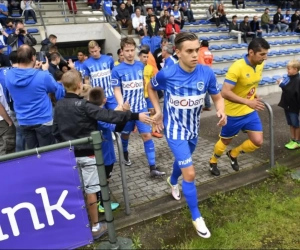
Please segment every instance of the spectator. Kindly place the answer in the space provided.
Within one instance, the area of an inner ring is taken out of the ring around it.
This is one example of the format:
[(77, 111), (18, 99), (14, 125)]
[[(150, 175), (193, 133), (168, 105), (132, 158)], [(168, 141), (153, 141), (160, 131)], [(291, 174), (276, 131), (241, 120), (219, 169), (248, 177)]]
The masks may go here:
[(52, 134), (52, 105), (50, 100), (48, 97), (48, 93), (55, 93), (57, 89), (57, 84), (53, 77), (49, 73), (48, 71), (49, 63), (42, 64), (42, 70), (33, 68), (35, 66), (36, 58), (36, 53), (35, 49), (27, 45), (23, 45), (17, 49), (18, 64), (18, 68), (13, 68), (8, 71), (6, 83), (10, 94), (14, 102), (14, 106), (16, 117), (18, 121), (23, 135), (24, 135), (28, 149), (54, 144), (55, 140)]
[(85, 60), (84, 55), (85, 57), (85, 53), (82, 51), (78, 51), (77, 54), (77, 59), (79, 60), (75, 61), (74, 65), (75, 69), (81, 73), (82, 77), (83, 80), (84, 78), (85, 72), (83, 64)]
[(158, 30), (157, 36), (153, 36), (151, 37), (150, 52), (153, 53), (154, 53), (155, 50), (159, 48), (160, 48), (161, 43), (161, 39), (164, 38), (165, 38), (165, 34), (164, 31), (160, 30), (159, 32)]
[(251, 37), (253, 40), (255, 37), (255, 33), (251, 31), (251, 29), (249, 21), (249, 17), (247, 16), (245, 16), (244, 19), (245, 20), (240, 23), (240, 31), (242, 32), (242, 36), (245, 43), (247, 43), (247, 37)]
[(169, 13), (170, 13), (172, 6), (170, 2), (168, 0), (164, 0), (161, 4), (161, 8), (163, 9), (167, 9)]
[(0, 24), (4, 27), (6, 26), (6, 22), (8, 15), (9, 14), (8, 9), (4, 3), (4, 1), (2, 0), (0, 0)]
[(161, 0), (153, 0), (152, 2), (154, 13), (154, 14), (158, 14), (159, 11), (162, 11), (161, 4)]
[[(54, 77), (55, 73), (58, 71), (60, 71), (59, 67), (60, 61), (60, 55), (56, 52), (52, 53), (51, 52), (50, 59), (49, 68), (48, 70), (53, 77)], [(64, 72), (63, 69), (62, 71)]]
[(6, 47), (4, 45), (0, 45), (0, 67), (10, 67), (11, 65), (10, 61), (9, 60), (8, 56), (3, 53), (3, 49)]
[(286, 148), (291, 149), (295, 149), (300, 147), (300, 126), (299, 122), (300, 100), (300, 80), (299, 76), (300, 64), (298, 60), (291, 60), (287, 65), (287, 69), (288, 77), (281, 81), (279, 85), (282, 89), (282, 93), (280, 101), (278, 106), (284, 109), (287, 122), (290, 127), (291, 138), (290, 142), (285, 145)]
[(210, 5), (206, 13), (207, 17), (207, 21), (208, 19), (211, 23), (212, 22), (216, 23), (217, 28), (218, 27), (220, 26), (220, 22), (219, 15), (217, 15), (217, 11), (214, 9), (213, 5)]
[(126, 8), (129, 12), (130, 16), (134, 13), (134, 6), (132, 4), (132, 0), (128, 0), (126, 3)]
[(106, 18), (107, 23), (108, 22), (112, 22), (112, 17), (113, 15), (112, 10), (113, 4), (112, 6), (112, 1), (110, 0), (104, 0), (102, 6), (103, 11)]
[(150, 22), (149, 22), (147, 27), (148, 31), (150, 37), (155, 36), (157, 36), (160, 29), (160, 24), (157, 20), (156, 22), (156, 16), (152, 15), (150, 19)]
[(289, 26), (287, 25), (285, 20), (284, 19), (283, 15), (281, 13), (281, 8), (277, 8), (277, 12), (273, 17), (273, 22), (275, 26), (278, 30), (278, 32), (282, 32), (280, 31), (286, 32)]
[(300, 14), (299, 10), (296, 10), (294, 14), (292, 15), (291, 20), (291, 30), (293, 33), (298, 25), (300, 18), (299, 14)]
[[(21, 8), (20, 7), (20, 2), (18, 1), (12, 0), (8, 0), (7, 3), (8, 1), (8, 6), (7, 6), (9, 14), (10, 17), (13, 13), (13, 9), (19, 10), (19, 14), (22, 15), (22, 11), (23, 12)], [(5, 2), (5, 1), (1, 0), (0, 1)]]
[(33, 1), (31, 0), (23, 0), (21, 3), (21, 9), (23, 10), (23, 14), (21, 14), (25, 16), (25, 22), (28, 21), (30, 15), (36, 24), (37, 22), (37, 20), (35, 10), (34, 10), (36, 7)]
[(137, 33), (139, 33), (140, 30), (143, 30), (145, 35), (147, 36), (146, 21), (146, 17), (142, 15), (141, 14), (141, 10), (138, 8), (136, 8), (135, 14), (137, 14), (133, 17), (132, 21), (132, 25), (136, 32)]
[(77, 14), (77, 8), (75, 0), (67, 0), (67, 2), (68, 8), (70, 13), (72, 14), (74, 14), (72, 13)]
[(237, 9), (239, 9), (239, 5), (241, 4), (244, 6), (241, 8), (245, 9), (245, 0), (234, 0), (236, 8)]
[(180, 27), (180, 29), (182, 29), (184, 25), (184, 19), (181, 15), (181, 13), (178, 8), (178, 5), (175, 5), (173, 10), (171, 10), (171, 15), (175, 16), (174, 17), (175, 23), (177, 23)]
[(16, 129), (14, 124), (10, 116), (10, 111), (4, 92), (3, 94), (3, 89), (1, 83), (0, 86), (0, 155), (3, 155), (15, 152), (16, 138)]
[(250, 25), (251, 31), (255, 33), (255, 38), (258, 37), (260, 37), (261, 39), (262, 35), (262, 30), (260, 28), (258, 18), (257, 16), (254, 16), (252, 22), (251, 20)]
[(114, 66), (116, 66), (123, 62), (124, 60), (124, 58), (122, 50), (120, 48), (117, 50), (118, 60), (114, 62)]
[(68, 72), (70, 69), (68, 66), (64, 65), (61, 67), (61, 71), (64, 73)]
[(167, 44), (169, 45), (165, 45), (162, 49), (162, 57), (164, 61), (164, 65), (163, 68), (167, 68), (170, 67), (176, 63), (177, 63), (177, 61), (173, 56), (174, 51), (173, 49), (173, 45), (171, 44)]
[(261, 20), (261, 27), (266, 30), (267, 33), (269, 33), (269, 29), (271, 34), (275, 28), (275, 26), (271, 20), (269, 14), (269, 8), (265, 8), (265, 11), (263, 15), (262, 13)]
[[(118, 7), (116, 19), (121, 27), (126, 26), (128, 27), (128, 35), (131, 35), (132, 33), (132, 28), (133, 30), (131, 18), (129, 11), (125, 8), (125, 4), (123, 3), (122, 2), (119, 9)], [(119, 33), (121, 33), (119, 26), (118, 27)]]
[(8, 44), (11, 48), (13, 50), (11, 51), (16, 50), (21, 46), (25, 44), (25, 45), (32, 46), (36, 45), (37, 43), (36, 39), (29, 33), (27, 33), (27, 31), (24, 27), (24, 26), (23, 22), (19, 21), (16, 23), (16, 27), (15, 32), (9, 35), (7, 41)]
[(150, 37), (145, 35), (144, 31), (143, 29), (139, 31), (139, 34), (141, 46), (146, 45), (148, 45), (150, 48), (151, 44), (151, 39)]
[(286, 10), (286, 14), (283, 15), (283, 17), (285, 21), (285, 23), (290, 27), (288, 28), (292, 29), (291, 17), (290, 10)]
[[(209, 44), (207, 40), (203, 40), (200, 45), (200, 48), (198, 52), (198, 63), (204, 65), (208, 65), (206, 66), (212, 67), (213, 58), (213, 54), (209, 51)], [(204, 111), (211, 111), (211, 107), (210, 98), (209, 94), (206, 92), (204, 103), (204, 107), (201, 109)]]
[[(91, 10), (96, 10), (97, 8), (97, 1), (95, 0), (87, 0), (87, 5), (91, 7), (93, 9)], [(68, 9), (71, 10), (71, 8)]]
[(241, 38), (242, 32), (241, 32), (237, 23), (237, 16), (235, 15), (233, 16), (232, 17), (232, 21), (229, 25), (229, 35), (232, 36), (236, 36), (237, 34), (238, 38), (238, 42), (240, 45), (241, 41)]
[(155, 17), (155, 21), (158, 22), (159, 22), (159, 20), (153, 12), (153, 9), (152, 8), (148, 8), (147, 11), (146, 22), (147, 26), (151, 21), (151, 17), (154, 16)]
[(194, 19), (193, 12), (191, 9), (190, 1), (186, 0), (183, 0), (181, 4), (181, 9), (183, 12), (184, 16), (187, 16), (189, 24), (190, 23), (197, 21)]
[(147, 14), (146, 7), (145, 9), (144, 3), (145, 5), (145, 0), (133, 0), (134, 7), (137, 9), (138, 7), (142, 12), (145, 17)]
[(40, 51), (45, 51), (43, 52), (47, 53), (49, 52), (49, 48), (51, 45), (55, 45), (57, 42), (57, 36), (56, 36), (52, 34), (47, 37), (49, 38), (44, 39), (41, 43), (42, 46)]
[(170, 42), (174, 45), (174, 41), (177, 34), (180, 33), (180, 29), (179, 25), (175, 23), (174, 18), (174, 16), (170, 16), (168, 25), (166, 27), (166, 34), (169, 41)]
[(168, 39), (164, 38), (161, 39), (161, 44), (160, 48), (156, 49), (153, 54), (154, 57), (156, 62), (156, 65), (159, 71), (160, 69), (161, 71), (163, 62), (162, 53), (162, 48), (168, 44)]
[(226, 16), (226, 15), (223, 4), (220, 4), (218, 7), (217, 12), (218, 17), (219, 15), (220, 21), (221, 22), (222, 22), (227, 26), (229, 26), (229, 22)]
[[(7, 39), (9, 35), (15, 32), (15, 24), (12, 19), (8, 18), (6, 21), (6, 29), (4, 31), (6, 32), (2, 32), (4, 39), (4, 43), (7, 44)], [(10, 54), (10, 52), (9, 50), (7, 54)]]
[(160, 17), (159, 20), (160, 23), (163, 28), (167, 28), (166, 27), (169, 22), (169, 14), (168, 10), (164, 10), (163, 14), (164, 15)]

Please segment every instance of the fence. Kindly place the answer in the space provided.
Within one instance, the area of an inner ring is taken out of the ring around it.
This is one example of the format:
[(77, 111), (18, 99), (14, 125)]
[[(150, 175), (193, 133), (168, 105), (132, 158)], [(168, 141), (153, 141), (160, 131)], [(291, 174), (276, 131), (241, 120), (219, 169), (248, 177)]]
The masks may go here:
[[(18, 163), (27, 158), (19, 159), (21, 157), (35, 155), (39, 156), (37, 158), (43, 157), (42, 153), (43, 153), (66, 148), (70, 148), (74, 146), (91, 143), (93, 145), (101, 190), (105, 212), (105, 219), (107, 223), (109, 240), (100, 244), (98, 249), (130, 249), (132, 245), (132, 241), (129, 239), (117, 237), (115, 231), (114, 222), (111, 206), (104, 165), (101, 146), (102, 140), (100, 132), (93, 132), (90, 137), (47, 146), (6, 155), (0, 157), (0, 162), (4, 164), (9, 160), (17, 160)], [(13, 217), (22, 206), (29, 209), (35, 228), (41, 229), (46, 226), (44, 224), (40, 224), (33, 211), (33, 207), (27, 204), (26, 207), (24, 202), (12, 207)], [(61, 201), (64, 191), (63, 191), (56, 205), (50, 206), (49, 201), (48, 202), (48, 211), (51, 206), (53, 210), (57, 210), (67, 218), (67, 212), (62, 208), (62, 204), (65, 198)], [(123, 162), (122, 155), (123, 157), (122, 148), (120, 142), (120, 138), (119, 134), (116, 134), (117, 141), (120, 157), (120, 162), (122, 167)], [(0, 249), (1, 247), (1, 241), (7, 240), (9, 236), (3, 233), (0, 226)], [(72, 246), (46, 245), (45, 248), (72, 248)], [(61, 228), (61, 234), (66, 233), (67, 236), (68, 228)], [(128, 201), (127, 187), (123, 190), (124, 194), (124, 199), (127, 195), (127, 203)], [(122, 179), (123, 183), (123, 187), (126, 186), (126, 179), (125, 175)], [(37, 248), (34, 240), (31, 247), (32, 249)], [(36, 230), (37, 234), (36, 238), (40, 237), (41, 234)], [(126, 213), (130, 213), (129, 206), (129, 202), (128, 205)], [(10, 165), (12, 175), (14, 167)], [(11, 226), (13, 231), (15, 231), (15, 227)], [(4, 214), (5, 209), (2, 209), (2, 213)], [(125, 167), (122, 173), (125, 174)], [(69, 213), (69, 218), (73, 217)], [(11, 222), (11, 213), (9, 218)], [(23, 242), (18, 242), (17, 244), (21, 244)], [(14, 236), (18, 236), (17, 232)], [(14, 241), (18, 241), (17, 237)], [(15, 225), (17, 223), (10, 223)], [(23, 204), (21, 207), (18, 205)], [(14, 218), (13, 222), (17, 219)], [(55, 183), (51, 184), (55, 186)], [(79, 248), (79, 245), (75, 246)], [(83, 188), (82, 185), (79, 187)], [(17, 246), (20, 248), (20, 245)], [(87, 203), (85, 207), (87, 207)]]

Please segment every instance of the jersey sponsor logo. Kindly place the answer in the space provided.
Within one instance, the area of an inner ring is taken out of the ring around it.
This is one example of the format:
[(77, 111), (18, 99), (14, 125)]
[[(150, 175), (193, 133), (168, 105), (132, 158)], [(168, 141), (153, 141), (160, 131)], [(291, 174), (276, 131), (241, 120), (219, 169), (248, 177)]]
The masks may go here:
[(133, 80), (131, 81), (124, 81), (122, 82), (122, 86), (124, 90), (133, 90), (142, 89), (143, 87), (143, 80)]
[(248, 99), (249, 99), (254, 95), (255, 91), (256, 88), (254, 87), (252, 88), (251, 89), (248, 93), (246, 97)]
[(169, 100), (169, 102), (168, 102), (170, 106), (179, 109), (190, 109), (197, 108), (204, 104), (205, 93), (200, 95), (194, 96), (178, 96), (170, 95)]
[(203, 90), (205, 85), (204, 86), (204, 82), (198, 82), (197, 85), (198, 90), (201, 91)]
[(94, 72), (91, 73), (91, 78), (93, 78), (94, 79), (107, 77), (111, 75), (110, 69), (104, 69), (106, 70), (101, 70)]
[(178, 163), (180, 166), (185, 165), (192, 162), (192, 158), (190, 156), (190, 158), (180, 161), (178, 161)]

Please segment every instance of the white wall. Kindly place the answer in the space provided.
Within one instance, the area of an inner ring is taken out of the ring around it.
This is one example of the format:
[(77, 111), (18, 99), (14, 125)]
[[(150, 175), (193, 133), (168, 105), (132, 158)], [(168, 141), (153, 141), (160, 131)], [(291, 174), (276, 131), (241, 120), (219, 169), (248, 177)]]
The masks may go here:
[(105, 35), (105, 44), (103, 49), (105, 50), (105, 53), (112, 53), (114, 58), (114, 60), (118, 60), (117, 51), (120, 47), (120, 44), (121, 36), (110, 24), (106, 23), (103, 24), (103, 28)]

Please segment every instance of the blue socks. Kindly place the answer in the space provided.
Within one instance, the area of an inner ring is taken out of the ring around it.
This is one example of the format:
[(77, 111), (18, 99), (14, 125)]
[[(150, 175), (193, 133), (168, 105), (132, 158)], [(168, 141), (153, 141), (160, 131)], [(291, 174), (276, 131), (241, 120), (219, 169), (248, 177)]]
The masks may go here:
[(191, 213), (192, 219), (193, 221), (202, 216), (201, 215), (201, 214), (198, 207), (197, 190), (194, 181), (192, 182), (188, 182), (184, 180), (182, 182), (182, 190)]
[[(145, 152), (148, 162), (149, 166), (154, 166), (155, 164), (155, 149), (153, 140), (152, 139), (145, 142), (144, 143), (144, 148)], [(124, 144), (123, 147), (124, 149)]]
[(123, 148), (123, 152), (128, 152), (128, 146), (129, 140), (128, 139), (126, 140), (121, 137), (122, 144)]
[(178, 161), (175, 160), (173, 165), (173, 169), (172, 174), (170, 178), (170, 182), (172, 185), (176, 185), (178, 183), (178, 179), (181, 174), (181, 169), (179, 168)]

